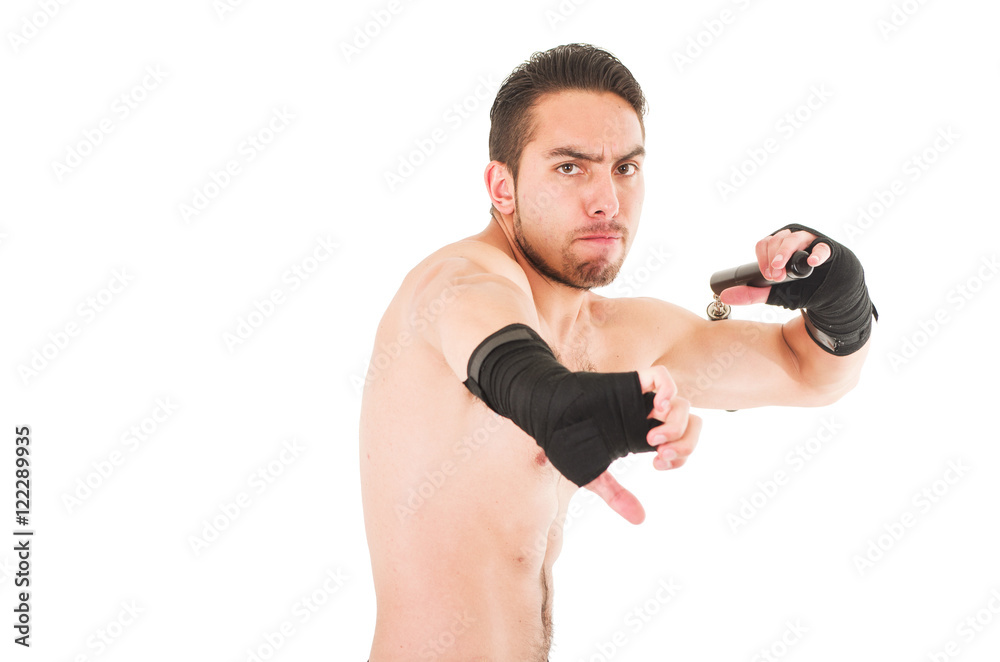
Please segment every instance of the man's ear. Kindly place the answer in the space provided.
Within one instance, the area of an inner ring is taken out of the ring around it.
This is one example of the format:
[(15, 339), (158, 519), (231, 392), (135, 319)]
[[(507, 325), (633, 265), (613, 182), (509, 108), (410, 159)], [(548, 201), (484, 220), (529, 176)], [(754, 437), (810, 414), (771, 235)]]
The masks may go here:
[(494, 160), (487, 165), (484, 175), (486, 186), (493, 206), (504, 215), (513, 215), (515, 205), (514, 198), (513, 177), (505, 164)]

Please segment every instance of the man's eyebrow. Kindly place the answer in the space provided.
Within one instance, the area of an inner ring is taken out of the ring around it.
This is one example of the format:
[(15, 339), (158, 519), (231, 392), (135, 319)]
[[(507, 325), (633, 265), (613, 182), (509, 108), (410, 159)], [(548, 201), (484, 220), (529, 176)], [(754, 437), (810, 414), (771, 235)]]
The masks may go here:
[[(601, 162), (603, 158), (598, 154), (588, 154), (577, 148), (570, 146), (568, 147), (559, 147), (548, 151), (544, 155), (546, 159), (561, 158), (570, 158), (592, 162)], [(628, 153), (616, 159), (616, 162), (632, 159), (646, 154), (644, 147), (640, 145), (635, 147)]]

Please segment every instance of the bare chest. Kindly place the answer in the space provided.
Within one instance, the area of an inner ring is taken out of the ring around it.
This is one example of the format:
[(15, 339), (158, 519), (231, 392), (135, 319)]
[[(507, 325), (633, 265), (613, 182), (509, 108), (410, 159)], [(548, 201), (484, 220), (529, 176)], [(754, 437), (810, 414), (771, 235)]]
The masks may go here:
[(559, 362), (571, 371), (584, 371), (593, 372), (600, 371), (599, 367), (602, 341), (592, 327), (585, 327), (575, 331), (569, 337), (562, 340), (547, 340)]

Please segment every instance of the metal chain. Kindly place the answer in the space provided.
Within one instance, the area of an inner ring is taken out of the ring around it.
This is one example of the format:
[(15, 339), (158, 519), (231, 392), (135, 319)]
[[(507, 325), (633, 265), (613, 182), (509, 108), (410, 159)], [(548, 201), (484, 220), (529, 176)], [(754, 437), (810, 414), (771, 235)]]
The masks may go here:
[(709, 319), (713, 321), (728, 319), (732, 308), (729, 305), (722, 303), (719, 295), (713, 295), (713, 302), (709, 304), (706, 311)]

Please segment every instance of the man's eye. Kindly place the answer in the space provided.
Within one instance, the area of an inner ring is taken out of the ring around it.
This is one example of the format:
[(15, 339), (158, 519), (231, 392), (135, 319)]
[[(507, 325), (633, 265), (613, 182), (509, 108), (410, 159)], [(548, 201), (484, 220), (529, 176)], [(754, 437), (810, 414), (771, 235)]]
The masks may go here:
[(560, 171), (565, 174), (574, 174), (574, 169), (578, 169), (578, 166), (575, 164), (571, 164), (563, 164), (559, 166)]
[(629, 163), (621, 165), (618, 169), (621, 174), (626, 175), (630, 175), (634, 174), (637, 170), (636, 164)]

